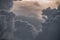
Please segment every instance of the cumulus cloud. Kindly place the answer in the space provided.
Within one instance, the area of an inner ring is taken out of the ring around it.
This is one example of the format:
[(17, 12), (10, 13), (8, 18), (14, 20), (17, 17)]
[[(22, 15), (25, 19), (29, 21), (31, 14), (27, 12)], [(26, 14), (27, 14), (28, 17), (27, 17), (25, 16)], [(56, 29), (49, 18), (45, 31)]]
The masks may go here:
[[(60, 4), (59, 0), (57, 1), (55, 0), (50, 3), (44, 3), (40, 1), (15, 1), (13, 6), (12, 11), (18, 16), (24, 16), (29, 17), (33, 17), (37, 19), (42, 22), (43, 24), (45, 21), (46, 20), (42, 17), (49, 18), (45, 15), (44, 14), (43, 16), (41, 11), (46, 8), (51, 7), (51, 8), (55, 8)], [(27, 23), (27, 24), (32, 26), (33, 30), (33, 34), (34, 36), (38, 35), (38, 32), (42, 31), (42, 26), (43, 28), (42, 24), (40, 24), (36, 27), (32, 24), (31, 24), (27, 21), (22, 21), (20, 18), (20, 22), (24, 22)], [(37, 24), (35, 21), (34, 22)], [(34, 19), (33, 18), (33, 20), (34, 20)], [(43, 21), (41, 21), (41, 20), (42, 20)], [(38, 30), (39, 29), (41, 30)]]
[[(27, 1), (14, 1), (13, 7), (11, 11), (12, 11), (18, 16), (24, 16), (30, 18), (29, 20), (32, 18), (32, 19), (31, 23), (29, 23), (30, 21), (24, 21), (20, 19), (20, 22), (24, 22), (27, 23), (27, 24), (32, 26), (32, 31), (33, 29), (32, 34), (35, 36), (37, 36), (39, 32), (42, 32), (42, 24), (40, 24), (45, 22), (45, 19), (43, 17), (47, 18), (47, 16), (43, 15), (42, 14), (41, 10), (43, 9), (41, 5), (37, 2)], [(36, 21), (36, 20), (40, 22), (40, 21), (42, 22), (38, 24), (37, 22), (34, 21)], [(35, 22), (37, 24), (37, 26), (34, 25), (36, 24), (34, 24)], [(33, 22), (32, 24), (32, 20), (34, 22), (34, 23)], [(33, 18), (34, 18), (35, 19), (33, 19)]]
[(35, 2), (31, 1), (15, 1), (13, 6), (12, 10), (16, 15), (20, 16), (33, 17), (43, 21), (44, 23), (45, 21), (45, 19), (43, 19), (44, 15), (43, 16), (41, 10), (43, 9), (41, 5), (37, 2), (33, 1)]
[[(43, 3), (41, 1), (38, 2), (38, 1), (14, 1), (13, 7), (12, 10), (17, 16), (26, 16), (26, 17), (33, 17), (41, 21), (43, 23), (45, 22), (45, 19), (43, 17), (47, 18), (47, 16), (46, 15), (42, 15), (42, 12), (41, 12), (44, 8), (51, 7), (51, 8), (56, 8), (57, 6), (60, 3), (57, 1), (56, 2), (52, 2), (52, 3)], [(22, 21), (22, 20), (19, 21), (27, 23), (28, 25), (31, 25), (33, 28), (34, 31), (33, 31), (33, 35), (35, 33), (35, 36), (37, 34), (38, 35), (38, 32), (42, 31), (42, 24), (39, 24), (39, 26), (37, 26), (41, 28), (41, 30), (37, 30), (38, 28), (37, 28), (36, 27), (28, 22), (28, 21)], [(42, 21), (41, 20), (42, 20)]]

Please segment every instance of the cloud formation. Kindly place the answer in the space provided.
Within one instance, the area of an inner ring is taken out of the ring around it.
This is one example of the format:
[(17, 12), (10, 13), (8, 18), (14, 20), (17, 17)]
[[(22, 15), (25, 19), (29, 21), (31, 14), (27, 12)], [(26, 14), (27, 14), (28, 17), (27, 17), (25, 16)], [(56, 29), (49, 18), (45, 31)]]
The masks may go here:
[(37, 2), (27, 1), (20, 1), (22, 2), (18, 1), (16, 3), (15, 1), (12, 9), (12, 10), (16, 15), (21, 16), (32, 17), (42, 20), (46, 20), (42, 18), (45, 16), (43, 16), (41, 10), (43, 9), (41, 5)]
[(46, 20), (42, 18), (44, 17), (47, 18), (47, 16), (42, 15), (42, 12), (40, 12), (44, 9), (48, 8), (49, 7), (53, 8), (57, 8), (57, 7), (60, 3), (60, 1), (58, 0), (52, 0), (54, 1), (50, 0), (49, 1), (49, 2), (46, 0), (47, 2), (46, 4), (45, 0), (41, 1), (42, 0), (34, 1), (28, 1), (24, 0), (26, 1), (14, 1), (14, 4), (12, 10), (15, 14), (21, 16), (19, 15), (23, 16), (32, 17), (42, 20)]

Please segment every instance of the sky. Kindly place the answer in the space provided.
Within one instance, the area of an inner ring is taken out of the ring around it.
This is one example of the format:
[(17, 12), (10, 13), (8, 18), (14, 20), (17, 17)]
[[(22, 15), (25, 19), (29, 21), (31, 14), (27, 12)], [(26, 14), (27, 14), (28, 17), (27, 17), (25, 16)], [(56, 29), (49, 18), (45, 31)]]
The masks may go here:
[(40, 23), (46, 23), (44, 22), (48, 19), (47, 15), (42, 15), (42, 10), (48, 8), (49, 7), (53, 8), (57, 8), (57, 7), (60, 3), (60, 1), (58, 0), (30, 0), (26, 1), (28, 0), (25, 0), (21, 1), (14, 1), (13, 3), (13, 7), (11, 11), (12, 11), (18, 16), (23, 16), (28, 17), (32, 18), (30, 17), (35, 18), (40, 21), (42, 22)]
[(41, 6), (43, 6), (43, 8), (51, 7), (52, 8), (56, 8), (60, 3), (60, 1), (58, 0), (21, 0), (24, 1), (35, 1), (39, 3), (40, 3)]
[(60, 0), (22, 0), (25, 1), (37, 1), (38, 2), (46, 8), (50, 6), (51, 8), (55, 8), (60, 2)]
[[(44, 16), (44, 14), (43, 16), (41, 10), (45, 9), (49, 7), (53, 8), (57, 8), (57, 7), (60, 3), (60, 1), (58, 0), (23, 0), (21, 1), (14, 1), (13, 7), (12, 10), (16, 15), (21, 15), (31, 17), (35, 17), (35, 18), (44, 20), (42, 17)], [(47, 16), (44, 17), (48, 18), (47, 17)]]

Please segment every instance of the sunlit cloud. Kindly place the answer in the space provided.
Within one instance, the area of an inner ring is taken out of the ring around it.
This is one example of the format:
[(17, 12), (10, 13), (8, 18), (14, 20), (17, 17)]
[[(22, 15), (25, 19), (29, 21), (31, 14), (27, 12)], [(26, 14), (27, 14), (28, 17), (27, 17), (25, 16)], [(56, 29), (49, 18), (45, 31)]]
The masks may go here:
[(56, 8), (59, 3), (60, 5), (60, 0), (22, 0), (25, 1), (36, 1), (40, 3), (44, 8), (51, 7), (52, 8)]

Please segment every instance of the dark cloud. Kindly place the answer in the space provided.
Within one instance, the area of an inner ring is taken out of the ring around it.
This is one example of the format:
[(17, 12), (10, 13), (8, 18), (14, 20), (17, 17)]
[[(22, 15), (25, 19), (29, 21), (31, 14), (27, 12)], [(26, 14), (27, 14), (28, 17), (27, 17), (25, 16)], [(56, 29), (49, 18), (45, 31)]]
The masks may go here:
[(12, 6), (13, 2), (13, 0), (0, 0), (0, 9), (8, 9)]

